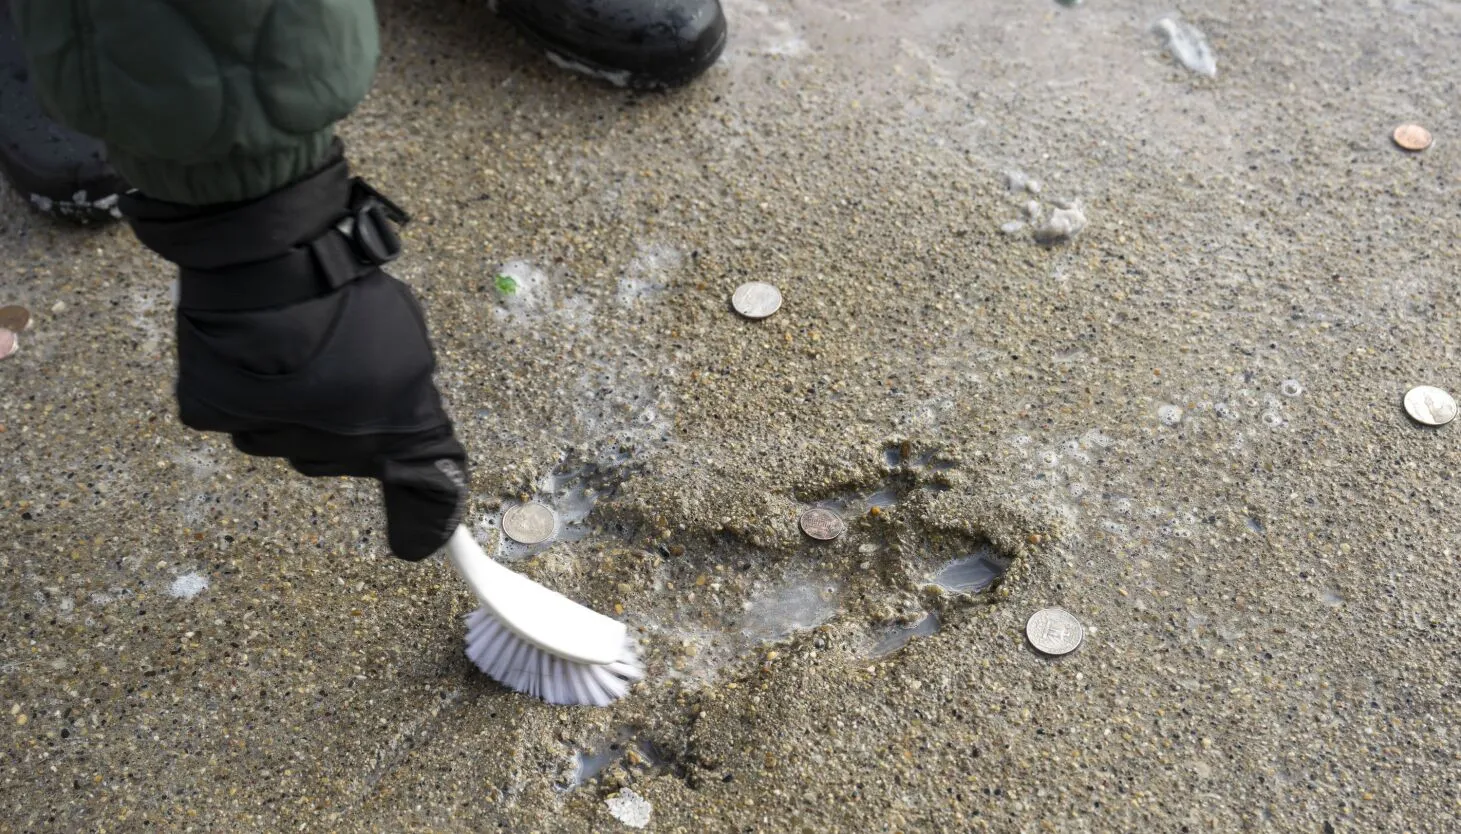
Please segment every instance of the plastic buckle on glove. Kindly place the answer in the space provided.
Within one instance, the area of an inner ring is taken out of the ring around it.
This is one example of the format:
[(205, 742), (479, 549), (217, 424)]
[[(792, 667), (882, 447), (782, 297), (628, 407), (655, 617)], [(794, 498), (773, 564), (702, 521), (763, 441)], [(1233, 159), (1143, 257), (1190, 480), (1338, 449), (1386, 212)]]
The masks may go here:
[(410, 216), (396, 204), (359, 178), (351, 180), (350, 214), (337, 225), (337, 229), (349, 240), (357, 255), (367, 263), (380, 266), (396, 259), (402, 251), (401, 241), (392, 224), (403, 226), (410, 222)]

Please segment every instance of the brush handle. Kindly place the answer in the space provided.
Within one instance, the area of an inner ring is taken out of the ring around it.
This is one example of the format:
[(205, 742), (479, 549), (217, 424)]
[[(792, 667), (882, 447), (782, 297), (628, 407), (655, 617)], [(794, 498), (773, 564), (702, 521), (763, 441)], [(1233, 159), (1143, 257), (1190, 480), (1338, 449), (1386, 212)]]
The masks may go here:
[(485, 608), (515, 635), (549, 653), (574, 662), (592, 664), (609, 664), (622, 657), (628, 636), (624, 624), (593, 611), (501, 565), (488, 557), (465, 526), (459, 526), (449, 541), (447, 549), (450, 560)]

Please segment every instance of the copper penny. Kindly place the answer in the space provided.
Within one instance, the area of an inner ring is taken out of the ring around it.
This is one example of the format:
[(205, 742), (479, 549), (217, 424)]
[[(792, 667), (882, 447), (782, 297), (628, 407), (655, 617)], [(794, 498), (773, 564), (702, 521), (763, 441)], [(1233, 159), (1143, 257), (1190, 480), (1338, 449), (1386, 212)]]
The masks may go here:
[(1431, 133), (1423, 127), (1413, 124), (1405, 124), (1396, 128), (1393, 134), (1393, 140), (1399, 147), (1411, 151), (1422, 151), (1431, 146), (1433, 139)]
[(31, 322), (31, 316), (27, 308), (17, 305), (0, 306), (0, 327), (18, 333), (27, 329)]
[(823, 508), (813, 508), (802, 514), (800, 518), (800, 526), (804, 533), (815, 540), (828, 541), (838, 538), (845, 530), (845, 524), (839, 516), (831, 511)]

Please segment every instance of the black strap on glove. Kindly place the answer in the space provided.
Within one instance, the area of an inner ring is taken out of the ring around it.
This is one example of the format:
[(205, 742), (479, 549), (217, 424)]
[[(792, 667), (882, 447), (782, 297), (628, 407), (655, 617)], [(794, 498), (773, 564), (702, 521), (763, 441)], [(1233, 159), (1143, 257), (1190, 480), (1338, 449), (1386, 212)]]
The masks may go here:
[(237, 448), (248, 455), (284, 458), (305, 475), (372, 477), (382, 482), (391, 551), (401, 558), (419, 561), (442, 547), (458, 524), (468, 491), (466, 458), (432, 380), (435, 360), (423, 311), (409, 288), (380, 269), (400, 253), (400, 241), (391, 224), (408, 222), (405, 213), (361, 180), (351, 178), (342, 154), (316, 174), (252, 202), (199, 208), (166, 203), (133, 193), (123, 197), (122, 210), (142, 243), (180, 267), (180, 298), (177, 319), (178, 380), (176, 389), (182, 423), (197, 430), (228, 432)]

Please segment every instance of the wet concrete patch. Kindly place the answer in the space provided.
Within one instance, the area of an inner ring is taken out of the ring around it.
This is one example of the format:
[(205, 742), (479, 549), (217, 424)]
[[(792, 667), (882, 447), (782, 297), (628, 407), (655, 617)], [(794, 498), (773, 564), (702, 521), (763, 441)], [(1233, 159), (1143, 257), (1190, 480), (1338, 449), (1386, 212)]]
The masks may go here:
[(913, 625), (895, 626), (882, 630), (869, 653), (869, 658), (880, 658), (885, 657), (903, 648), (916, 637), (924, 637), (937, 633), (942, 624), (938, 614), (929, 613)]
[(573, 755), (571, 771), (560, 785), (561, 790), (570, 790), (583, 786), (595, 780), (615, 766), (641, 777), (671, 770), (674, 764), (666, 753), (634, 727), (621, 725), (612, 735), (602, 738)]

